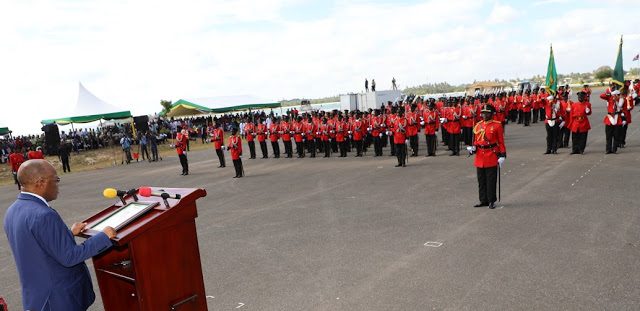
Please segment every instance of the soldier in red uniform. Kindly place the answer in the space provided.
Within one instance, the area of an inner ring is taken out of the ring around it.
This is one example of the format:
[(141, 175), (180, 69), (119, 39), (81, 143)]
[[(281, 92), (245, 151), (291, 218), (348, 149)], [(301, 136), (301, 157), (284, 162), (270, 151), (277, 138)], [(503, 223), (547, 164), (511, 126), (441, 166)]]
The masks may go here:
[(188, 164), (186, 152), (186, 148), (188, 136), (183, 133), (181, 126), (177, 126), (177, 131), (175, 140), (174, 144), (181, 163), (182, 169), (182, 175), (188, 175)]
[(586, 100), (587, 93), (582, 91), (577, 93), (579, 102), (570, 103), (566, 110), (569, 112), (569, 117), (571, 121), (568, 127), (572, 133), (572, 150), (571, 154), (584, 154), (584, 150), (586, 146), (587, 136), (590, 129), (590, 124), (588, 119), (588, 115), (591, 115), (591, 104)]
[(224, 133), (221, 124), (216, 124), (215, 128), (211, 134), (212, 136), (212, 140), (214, 144), (214, 148), (219, 159), (220, 164), (218, 168), (222, 168), (226, 166), (225, 163), (224, 153), (222, 151), (222, 147), (224, 144)]
[(268, 132), (270, 140), (274, 154), (274, 158), (279, 158), (280, 156), (279, 139), (280, 127), (275, 117), (272, 117), (272, 121), (269, 127), (269, 131)]
[(411, 104), (410, 111), (406, 116), (408, 123), (407, 134), (409, 141), (409, 145), (412, 152), (411, 157), (418, 157), (419, 140), (418, 142), (419, 122), (419, 113), (417, 113), (417, 104), (413, 103), (415, 104)]
[(426, 109), (423, 114), (424, 132), (426, 137), (427, 147), (427, 156), (435, 156), (436, 149), (437, 145), (437, 134), (439, 126), (439, 117), (438, 113), (435, 108), (435, 102), (431, 101)]
[(449, 148), (452, 152), (451, 156), (459, 156), (460, 143), (461, 129), (460, 123), (462, 112), (462, 108), (458, 104), (458, 100), (456, 100), (447, 111), (445, 115), (446, 122), (448, 125), (447, 131), (448, 129), (450, 139), (448, 144)]
[(231, 135), (229, 139), (229, 145), (224, 147), (230, 151), (232, 160), (234, 165), (236, 175), (232, 178), (241, 178), (244, 176), (244, 172), (242, 162), (242, 148), (241, 137), (236, 133), (238, 132), (237, 128), (232, 128)]
[(625, 86), (622, 90), (623, 92), (621, 95), (622, 98), (624, 98), (623, 111), (624, 115), (623, 122), (620, 135), (620, 148), (626, 148), (626, 142), (627, 130), (629, 125), (632, 121), (632, 117), (631, 112), (635, 107), (634, 103), (636, 95), (629, 93), (630, 81), (625, 81)]
[(477, 176), (479, 188), (479, 198), (480, 202), (473, 207), (489, 206), (490, 210), (495, 208), (495, 202), (497, 201), (496, 190), (497, 178), (499, 173), (498, 168), (504, 161), (506, 157), (506, 148), (504, 143), (503, 128), (501, 123), (492, 119), (496, 108), (490, 105), (485, 105), (481, 111), (483, 120), (474, 126), (474, 145), (467, 148), (471, 154), (475, 153), (475, 159), (474, 164), (477, 169)]
[(293, 151), (291, 139), (291, 135), (293, 132), (291, 126), (288, 121), (288, 116), (284, 116), (283, 115), (282, 120), (280, 123), (280, 130), (279, 134), (281, 135), (285, 149), (286, 158), (292, 158)]
[(563, 117), (559, 113), (560, 105), (557, 101), (553, 96), (549, 96), (546, 101), (546, 105), (544, 109), (546, 115), (545, 126), (547, 133), (546, 139), (547, 141), (547, 148), (545, 154), (557, 154), (558, 145), (559, 141), (558, 137), (559, 135), (559, 126), (562, 121), (563, 123)]
[(560, 141), (559, 146), (561, 148), (569, 148), (569, 141), (571, 133), (569, 129), (570, 124), (572, 120), (569, 116), (569, 111), (566, 110), (569, 106), (569, 92), (565, 91), (562, 95), (560, 103), (560, 110), (559, 112), (564, 121), (560, 123), (559, 136)]
[(317, 126), (313, 119), (312, 115), (308, 115), (305, 130), (306, 145), (311, 158), (315, 158), (316, 154), (315, 138), (315, 134), (317, 131)]
[(472, 142), (473, 135), (472, 134), (474, 122), (474, 114), (475, 110), (471, 103), (469, 99), (463, 103), (462, 110), (462, 115), (460, 123), (462, 128), (462, 137), (465, 145), (470, 146)]
[(28, 158), (29, 160), (36, 159), (44, 159), (44, 157), (41, 151), (40, 152), (40, 147), (39, 147), (36, 149), (28, 152)]
[(404, 109), (398, 109), (397, 116), (394, 122), (392, 131), (398, 163), (395, 167), (406, 167), (407, 138), (406, 133), (408, 124), (408, 120), (404, 116)]
[(524, 126), (530, 126), (531, 118), (532, 104), (532, 100), (529, 89), (523, 97), (522, 100), (522, 110)]
[(260, 120), (260, 124), (258, 124), (257, 129), (257, 138), (260, 145), (261, 150), (263, 157), (261, 158), (268, 158), (268, 152), (267, 148), (266, 139), (268, 129), (264, 121), (265, 120), (261, 118)]
[(350, 129), (349, 134), (351, 134), (353, 138), (356, 150), (356, 157), (362, 157), (363, 146), (363, 142), (365, 130), (365, 124), (361, 119), (362, 115), (358, 112), (356, 115), (356, 120), (352, 124)]
[(294, 134), (294, 139), (296, 143), (296, 150), (298, 154), (298, 158), (304, 158), (305, 156), (305, 150), (303, 142), (303, 135), (305, 135), (305, 131), (303, 122), (301, 121), (303, 120), (302, 116), (298, 116), (296, 121), (293, 125), (292, 127)]
[(254, 139), (257, 133), (256, 132), (256, 127), (253, 121), (248, 120), (244, 128), (244, 130), (246, 134), (246, 139), (248, 143), (248, 145), (250, 149), (250, 159), (256, 159), (255, 143)]
[(343, 117), (342, 115), (338, 115), (338, 120), (333, 124), (335, 125), (336, 141), (339, 149), (340, 155), (339, 157), (347, 157), (347, 152), (346, 139), (344, 138), (348, 137), (348, 133), (347, 129), (348, 125), (343, 121)]
[(325, 154), (324, 157), (326, 158), (330, 157), (331, 150), (330, 143), (330, 132), (334, 130), (333, 129), (332, 126), (327, 123), (328, 121), (326, 117), (322, 118), (322, 123), (319, 128), (319, 132), (320, 138), (323, 144), (323, 149)]
[(21, 186), (17, 178), (17, 173), (20, 166), (25, 160), (24, 159), (23, 153), (18, 148), (14, 148), (12, 153), (9, 157), (9, 161), (14, 179), (14, 183), (18, 185), (18, 189), (21, 189)]
[(384, 129), (382, 126), (382, 117), (380, 117), (380, 110), (376, 109), (370, 123), (371, 133), (373, 140), (374, 149), (375, 157), (382, 156), (382, 137), (383, 137), (382, 133)]

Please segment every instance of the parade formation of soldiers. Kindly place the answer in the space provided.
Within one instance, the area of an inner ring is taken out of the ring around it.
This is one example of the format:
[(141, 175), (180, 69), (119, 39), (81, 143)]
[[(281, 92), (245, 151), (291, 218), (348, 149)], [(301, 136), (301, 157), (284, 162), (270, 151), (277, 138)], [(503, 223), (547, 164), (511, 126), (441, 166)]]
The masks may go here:
[[(396, 167), (406, 167), (408, 158), (419, 156), (419, 138), (422, 131), (426, 142), (425, 157), (435, 157), (439, 138), (443, 146), (450, 152), (449, 156), (459, 156), (462, 144), (466, 145), (469, 153), (475, 155), (474, 163), (477, 169), (480, 202), (474, 207), (487, 206), (495, 209), (496, 195), (496, 178), (499, 174), (499, 168), (506, 157), (506, 147), (504, 143), (504, 133), (509, 122), (529, 126), (533, 123), (544, 122), (547, 134), (545, 154), (557, 154), (559, 148), (568, 148), (571, 139), (571, 154), (584, 154), (588, 132), (591, 128), (589, 117), (591, 113), (591, 89), (586, 85), (577, 93), (578, 101), (570, 100), (573, 91), (567, 85), (559, 87), (553, 96), (543, 88), (526, 89), (518, 91), (496, 91), (472, 96), (432, 98), (410, 95), (399, 101), (383, 104), (380, 109), (370, 109), (366, 111), (317, 111), (300, 113), (294, 110), (282, 116), (251, 116), (245, 120), (244, 133), (239, 133), (234, 127), (228, 147), (224, 143), (224, 133), (221, 124), (215, 124), (207, 129), (208, 137), (214, 144), (221, 168), (226, 166), (223, 150), (230, 150), (236, 173), (235, 178), (243, 177), (241, 134), (248, 143), (250, 159), (257, 159), (256, 143), (257, 139), (263, 160), (269, 158), (267, 141), (271, 142), (272, 157), (281, 158), (280, 140), (284, 148), (283, 156), (287, 158), (324, 157), (347, 157), (349, 153), (360, 158), (373, 148), (373, 157), (383, 156), (388, 147), (388, 155), (398, 158)], [(640, 91), (640, 79), (633, 84), (629, 80), (617, 90), (612, 87), (600, 96), (607, 104), (607, 114), (604, 120), (606, 140), (605, 153), (618, 153), (618, 148), (624, 148), (627, 128)]]

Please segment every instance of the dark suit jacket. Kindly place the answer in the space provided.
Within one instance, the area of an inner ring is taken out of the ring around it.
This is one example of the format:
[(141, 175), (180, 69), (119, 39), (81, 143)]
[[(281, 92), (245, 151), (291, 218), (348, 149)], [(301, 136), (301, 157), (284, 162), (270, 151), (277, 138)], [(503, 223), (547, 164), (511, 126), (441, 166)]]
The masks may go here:
[(95, 300), (90, 274), (84, 261), (109, 248), (112, 244), (106, 234), (100, 233), (78, 245), (76, 244), (72, 233), (55, 210), (33, 195), (21, 193), (18, 198), (7, 211), (4, 221), (4, 228), (12, 250), (21, 281), (23, 306), (24, 310), (86, 310)]

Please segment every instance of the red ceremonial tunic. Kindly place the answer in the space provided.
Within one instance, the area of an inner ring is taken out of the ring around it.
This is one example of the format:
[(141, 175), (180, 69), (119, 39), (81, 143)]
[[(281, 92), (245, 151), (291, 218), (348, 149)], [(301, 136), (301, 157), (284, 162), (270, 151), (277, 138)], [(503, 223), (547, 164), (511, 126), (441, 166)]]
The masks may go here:
[[(589, 121), (587, 116), (591, 114), (591, 104), (588, 102), (575, 102), (570, 104), (570, 108), (569, 117), (572, 121), (568, 127), (572, 132), (578, 132), (582, 133), (586, 132), (591, 129)], [(586, 112), (587, 107), (589, 109), (589, 113)]]
[(213, 137), (214, 147), (216, 150), (221, 149), (222, 145), (224, 145), (224, 133), (222, 129), (218, 128), (213, 131)]
[(504, 143), (503, 128), (501, 123), (494, 120), (482, 121), (476, 124), (474, 128), (474, 140), (473, 145), (476, 146), (476, 154), (474, 164), (477, 167), (481, 168), (494, 167), (498, 165), (498, 160), (499, 156), (506, 156), (506, 148)]
[(232, 160), (236, 160), (240, 159), (240, 155), (242, 155), (242, 147), (241, 138), (238, 136), (231, 136), (229, 139), (229, 143), (228, 147), (231, 153), (231, 156)]

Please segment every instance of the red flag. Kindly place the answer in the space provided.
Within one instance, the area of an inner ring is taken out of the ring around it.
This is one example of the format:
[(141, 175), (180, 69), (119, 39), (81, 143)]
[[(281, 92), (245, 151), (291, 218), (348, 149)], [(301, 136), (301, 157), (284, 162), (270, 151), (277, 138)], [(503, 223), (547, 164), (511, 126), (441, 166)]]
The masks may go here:
[(635, 61), (640, 59), (640, 54), (639, 54), (635, 56), (632, 61)]

